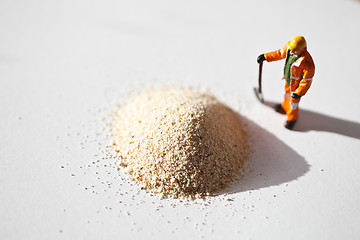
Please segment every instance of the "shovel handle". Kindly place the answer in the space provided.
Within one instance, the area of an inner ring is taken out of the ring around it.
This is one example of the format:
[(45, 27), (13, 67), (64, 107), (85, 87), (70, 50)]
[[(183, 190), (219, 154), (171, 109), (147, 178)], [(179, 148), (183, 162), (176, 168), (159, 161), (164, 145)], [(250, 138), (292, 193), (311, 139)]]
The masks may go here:
[(262, 70), (263, 62), (262, 60), (259, 64), (259, 71), (258, 84), (259, 89), (258, 87), (259, 94), (260, 93), (262, 93)]

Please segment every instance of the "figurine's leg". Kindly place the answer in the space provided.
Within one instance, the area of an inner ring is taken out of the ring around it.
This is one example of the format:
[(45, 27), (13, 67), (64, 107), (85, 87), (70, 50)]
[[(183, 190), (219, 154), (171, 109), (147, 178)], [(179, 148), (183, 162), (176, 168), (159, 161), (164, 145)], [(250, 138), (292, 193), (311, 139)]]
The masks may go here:
[(298, 119), (299, 115), (299, 105), (300, 99), (297, 99), (291, 98), (289, 105), (290, 105), (289, 110), (287, 112), (287, 120), (290, 121), (296, 121)]
[(289, 121), (295, 121), (298, 119), (299, 111), (298, 104), (299, 106), (300, 99), (295, 99), (291, 98), (291, 95), (290, 88), (285, 82), (285, 94), (284, 99), (281, 105), (284, 110), (286, 111), (287, 119)]
[(288, 112), (288, 111), (290, 107), (290, 99), (291, 97), (290, 88), (285, 82), (285, 90), (284, 99), (281, 105), (281, 107), (286, 111), (284, 112)]

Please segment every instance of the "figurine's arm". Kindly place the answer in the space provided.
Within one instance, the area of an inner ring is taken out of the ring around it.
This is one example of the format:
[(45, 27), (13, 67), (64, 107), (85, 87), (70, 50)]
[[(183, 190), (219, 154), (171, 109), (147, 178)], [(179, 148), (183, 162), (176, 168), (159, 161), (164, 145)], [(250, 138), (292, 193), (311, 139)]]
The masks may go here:
[(309, 67), (309, 68), (303, 70), (303, 77), (300, 82), (298, 88), (293, 92), (300, 96), (304, 96), (310, 87), (311, 86), (315, 70), (313, 67)]
[(267, 62), (277, 61), (282, 59), (286, 58), (287, 50), (287, 43), (283, 48), (272, 52), (266, 53), (264, 55)]

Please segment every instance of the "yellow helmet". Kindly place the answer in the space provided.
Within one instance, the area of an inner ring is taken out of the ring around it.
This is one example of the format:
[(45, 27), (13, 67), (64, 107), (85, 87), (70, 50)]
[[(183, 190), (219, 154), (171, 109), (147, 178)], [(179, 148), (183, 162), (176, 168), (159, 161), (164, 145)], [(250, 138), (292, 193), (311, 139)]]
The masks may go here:
[(288, 45), (289, 49), (293, 51), (297, 51), (302, 49), (306, 47), (307, 44), (305, 38), (302, 36), (298, 36), (294, 37), (291, 41), (289, 41)]

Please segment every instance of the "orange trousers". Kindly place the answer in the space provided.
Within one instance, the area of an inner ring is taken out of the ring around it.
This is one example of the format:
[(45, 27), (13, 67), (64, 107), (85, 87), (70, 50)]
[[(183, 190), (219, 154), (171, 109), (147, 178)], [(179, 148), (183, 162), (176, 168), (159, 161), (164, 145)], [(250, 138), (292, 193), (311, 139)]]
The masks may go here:
[(284, 99), (281, 106), (285, 111), (287, 116), (287, 120), (290, 121), (294, 121), (298, 119), (299, 115), (299, 105), (300, 99), (295, 99), (291, 97), (291, 93), (290, 88), (285, 82), (285, 94)]

